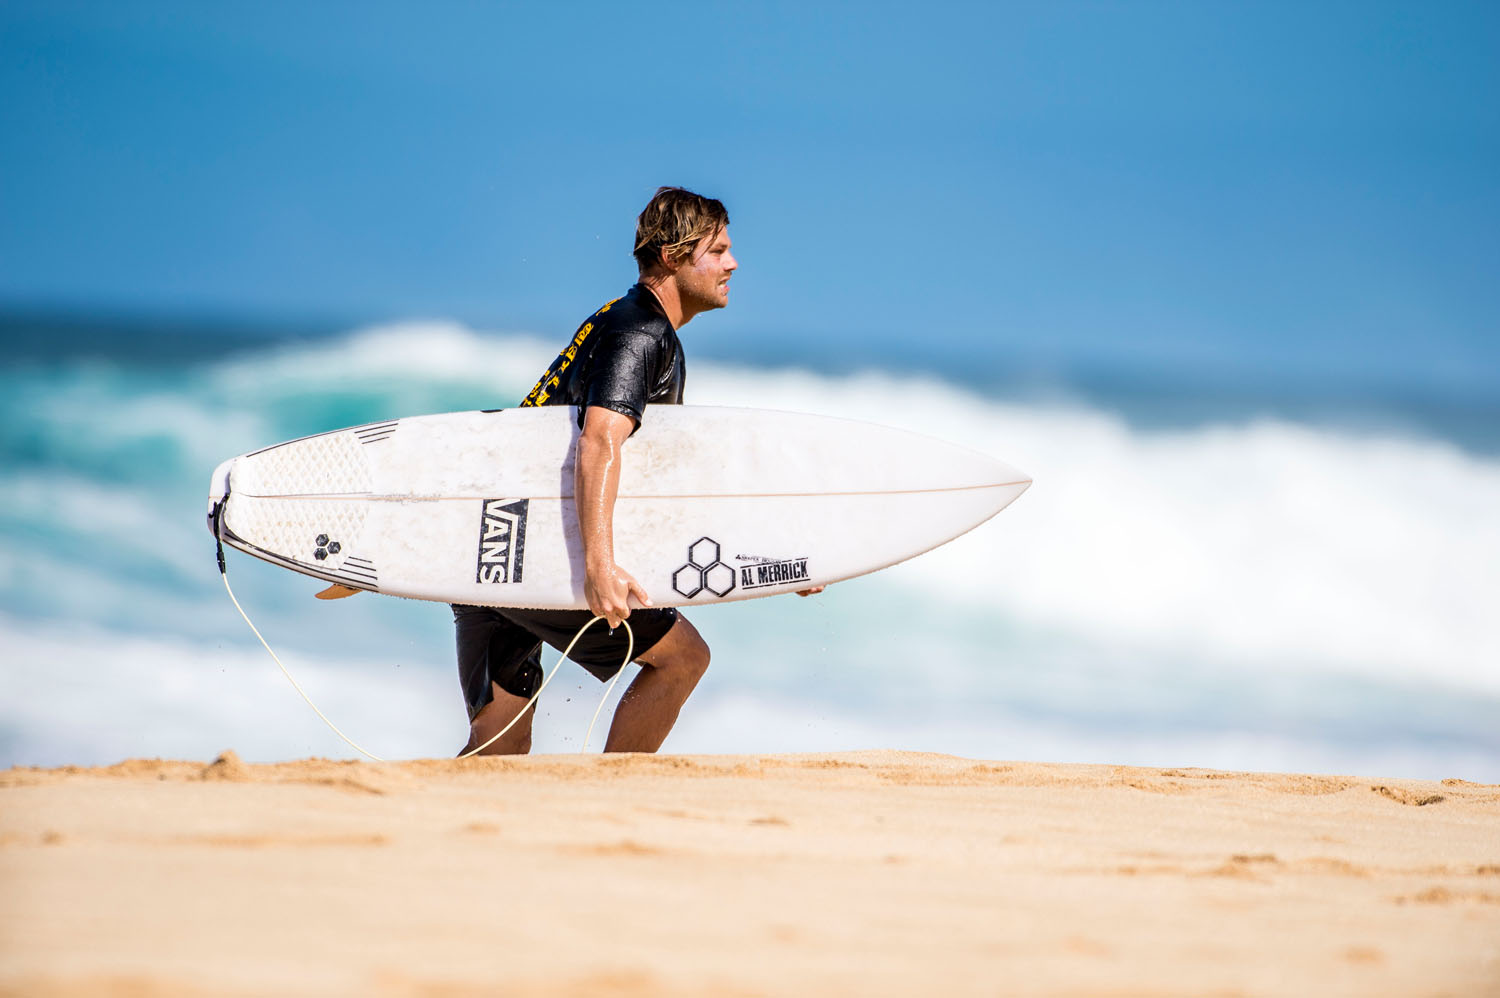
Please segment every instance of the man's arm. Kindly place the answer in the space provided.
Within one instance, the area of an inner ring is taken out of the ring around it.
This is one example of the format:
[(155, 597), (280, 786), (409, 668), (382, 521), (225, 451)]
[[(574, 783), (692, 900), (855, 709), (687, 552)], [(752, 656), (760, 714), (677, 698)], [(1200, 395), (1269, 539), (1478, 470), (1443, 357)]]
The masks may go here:
[(615, 562), (613, 546), (613, 517), (620, 477), (621, 447), (635, 429), (635, 422), (631, 417), (601, 406), (590, 406), (586, 409), (583, 429), (578, 442), (575, 463), (575, 500), (585, 559), (585, 596), (592, 612), (605, 618), (612, 629), (630, 614), (629, 597), (633, 594), (642, 605), (650, 606), (649, 597), (639, 583)]

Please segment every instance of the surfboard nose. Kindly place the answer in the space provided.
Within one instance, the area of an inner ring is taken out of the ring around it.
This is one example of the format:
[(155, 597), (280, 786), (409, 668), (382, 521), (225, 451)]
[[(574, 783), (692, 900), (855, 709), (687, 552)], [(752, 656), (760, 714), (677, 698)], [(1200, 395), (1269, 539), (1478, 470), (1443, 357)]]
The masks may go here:
[(214, 513), (216, 508), (223, 500), (229, 489), (229, 477), (230, 467), (236, 459), (232, 458), (223, 462), (216, 467), (210, 479), (208, 502), (208, 528), (211, 534), (216, 534)]

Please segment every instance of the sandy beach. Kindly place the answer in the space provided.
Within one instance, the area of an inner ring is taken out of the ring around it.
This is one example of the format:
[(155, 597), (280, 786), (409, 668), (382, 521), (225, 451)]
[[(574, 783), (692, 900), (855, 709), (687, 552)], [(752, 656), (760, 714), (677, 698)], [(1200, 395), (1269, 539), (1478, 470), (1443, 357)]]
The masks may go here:
[(133, 760), (109, 768), (13, 769), (0, 774), (0, 993), (21, 995), (314, 994), (702, 995), (707, 994), (1500, 995), (1500, 786), (1348, 777), (992, 762), (894, 751), (782, 756), (558, 756), (382, 765), (318, 760), (249, 766), (231, 752), (208, 762)]

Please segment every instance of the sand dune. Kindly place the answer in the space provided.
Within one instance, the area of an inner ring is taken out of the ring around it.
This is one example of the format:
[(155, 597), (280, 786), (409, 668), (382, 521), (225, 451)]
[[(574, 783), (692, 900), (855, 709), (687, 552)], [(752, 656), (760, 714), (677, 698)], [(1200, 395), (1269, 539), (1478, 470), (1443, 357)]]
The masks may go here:
[(250, 766), (228, 752), (213, 763), (133, 760), (105, 768), (15, 769), (0, 773), (0, 994), (267, 994), (758, 995), (763, 994), (1500, 995), (1500, 786), (1323, 776), (988, 762), (894, 751), (795, 756), (582, 756), (370, 764), (316, 760)]

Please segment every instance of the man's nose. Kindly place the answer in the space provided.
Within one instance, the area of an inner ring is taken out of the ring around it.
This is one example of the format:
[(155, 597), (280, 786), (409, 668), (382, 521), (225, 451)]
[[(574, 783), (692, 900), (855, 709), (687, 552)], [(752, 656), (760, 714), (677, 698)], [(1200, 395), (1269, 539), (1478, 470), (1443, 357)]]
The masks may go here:
[(724, 263), (726, 271), (733, 271), (737, 269), (738, 263), (735, 257), (730, 253), (726, 253), (724, 256)]

